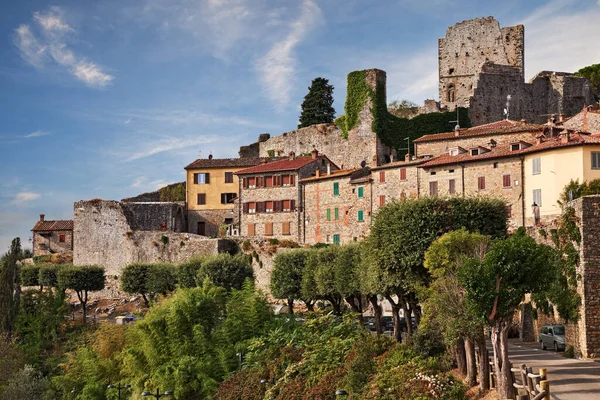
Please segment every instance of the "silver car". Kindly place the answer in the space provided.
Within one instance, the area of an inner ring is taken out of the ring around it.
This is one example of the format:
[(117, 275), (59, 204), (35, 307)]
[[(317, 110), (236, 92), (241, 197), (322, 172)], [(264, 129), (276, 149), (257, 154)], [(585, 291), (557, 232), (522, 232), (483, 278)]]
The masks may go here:
[(555, 351), (564, 350), (566, 345), (565, 338), (565, 329), (564, 325), (547, 325), (542, 328), (540, 335), (540, 341), (541, 349), (544, 350), (548, 348), (553, 348)]

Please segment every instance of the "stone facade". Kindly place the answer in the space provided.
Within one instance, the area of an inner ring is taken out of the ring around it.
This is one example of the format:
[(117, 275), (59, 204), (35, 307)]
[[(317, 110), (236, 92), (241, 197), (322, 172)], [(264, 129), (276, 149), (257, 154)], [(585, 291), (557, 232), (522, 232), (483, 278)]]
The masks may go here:
[(148, 231), (155, 230), (179, 232), (185, 231), (185, 211), (183, 202), (178, 202), (174, 203), (168, 202), (121, 202), (121, 207), (131, 229), (135, 231)]
[(213, 210), (188, 210), (187, 214), (188, 224), (188, 232), (208, 237), (219, 237), (224, 232), (219, 232), (221, 226), (236, 224), (237, 220), (237, 214), (234, 208), (229, 209)]
[(325, 243), (345, 244), (350, 242), (364, 239), (369, 232), (373, 210), (372, 192), (373, 188), (369, 168), (359, 169), (340, 170), (317, 177), (313, 177), (302, 180), (304, 196), (304, 232), (303, 242), (308, 244)]
[[(376, 156), (378, 165), (388, 162), (395, 156), (395, 150), (385, 145), (381, 140), (372, 130), (372, 124), (373, 120), (371, 99), (367, 98), (364, 106), (360, 113), (360, 121), (356, 127), (349, 131), (347, 140), (342, 136), (342, 132), (334, 123), (318, 124), (288, 132), (264, 140), (258, 139), (259, 157), (278, 156), (286, 155), (292, 152), (298, 155), (310, 153), (314, 149), (328, 156), (332, 162), (341, 168), (358, 168), (364, 160), (368, 163)], [(386, 72), (375, 69), (365, 70), (367, 84), (374, 91), (385, 90), (386, 82)], [(240, 147), (240, 155), (254, 155), (251, 145)]]
[[(144, 220), (131, 215), (130, 203), (121, 203), (114, 201), (92, 200), (76, 202), (74, 206), (74, 231), (73, 264), (78, 265), (86, 265), (93, 264), (103, 266), (106, 270), (107, 276), (118, 276), (125, 265), (136, 262), (181, 262), (196, 254), (203, 254), (210, 255), (218, 253), (223, 244), (218, 240), (210, 239), (187, 233), (175, 232), (171, 230), (137, 230), (133, 228), (132, 222), (138, 222)], [(150, 227), (155, 224), (151, 222)]]
[(72, 253), (73, 247), (73, 220), (63, 221), (49, 221), (45, 220), (45, 215), (41, 213), (40, 218), (32, 230), (33, 236), (33, 255), (38, 256), (56, 253), (64, 253), (68, 254)]
[(418, 187), (418, 166), (424, 160), (415, 160), (413, 161), (400, 161), (377, 167), (372, 169), (373, 189), (373, 208), (375, 212), (381, 207), (392, 200), (406, 198), (416, 198), (419, 196)]

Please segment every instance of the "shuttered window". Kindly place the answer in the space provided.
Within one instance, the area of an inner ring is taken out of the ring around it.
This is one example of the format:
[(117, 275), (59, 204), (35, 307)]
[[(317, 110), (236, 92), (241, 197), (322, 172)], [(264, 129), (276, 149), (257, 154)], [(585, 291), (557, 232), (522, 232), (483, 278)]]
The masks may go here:
[(256, 213), (256, 203), (254, 202), (249, 202), (248, 204), (247, 202), (248, 208), (248, 213)]
[(385, 205), (386, 198), (385, 195), (381, 195), (380, 197), (379, 195), (379, 206), (382, 207)]
[(273, 235), (273, 223), (271, 222), (268, 222), (264, 223), (264, 234), (265, 236), (269, 236)]
[(265, 187), (273, 187), (273, 176), (268, 176), (264, 178), (265, 180)]
[(249, 177), (251, 178), (247, 178), (247, 182), (248, 188), (255, 188), (256, 186), (256, 177)]
[(291, 209), (291, 201), (289, 200), (283, 200), (282, 205), (282, 211), (290, 211)]
[(455, 179), (451, 179), (450, 181), (449, 179), (449, 186), (448, 190), (449, 194), (455, 194)]
[(532, 174), (536, 175), (537, 174), (541, 174), (541, 161), (540, 157), (539, 157), (532, 159)]
[(334, 182), (333, 185), (333, 195), (335, 196), (339, 196), (339, 184), (338, 182)]
[(364, 220), (364, 211), (362, 210), (358, 210), (358, 219), (357, 217), (358, 222), (363, 222)]
[(328, 208), (326, 211), (326, 220), (329, 221), (331, 220), (331, 209)]
[(283, 175), (282, 178), (282, 182), (283, 186), (289, 186), (291, 181), (290, 176), (291, 175)]
[(542, 198), (541, 189), (534, 189), (533, 192), (533, 201), (536, 205), (541, 207), (542, 205)]
[(255, 225), (254, 223), (251, 223), (247, 224), (247, 231), (248, 231), (247, 235), (250, 236), (254, 236), (255, 234)]
[(406, 177), (406, 168), (401, 168), (400, 171), (400, 180), (404, 181), (404, 180), (408, 179)]
[(600, 152), (591, 152), (591, 159), (592, 169), (600, 169)]
[(194, 176), (194, 183), (197, 184), (209, 184), (210, 182), (210, 177), (209, 173), (195, 173)]
[(485, 177), (479, 177), (478, 180), (478, 190), (485, 190)]
[(333, 243), (336, 245), (340, 245), (341, 240), (340, 239), (340, 234), (334, 234), (333, 237)]
[(334, 210), (334, 219), (337, 220), (339, 219), (339, 210), (340, 209), (336, 208)]
[(358, 189), (358, 198), (363, 198), (364, 196), (364, 188), (363, 186), (359, 186)]
[(385, 171), (380, 171), (379, 175), (379, 179), (381, 183), (384, 183), (385, 181)]
[(430, 196), (437, 196), (438, 194), (438, 182), (436, 181), (434, 181), (429, 183), (429, 188)]
[(282, 225), (282, 234), (285, 235), (290, 235), (290, 222), (283, 222)]
[(274, 202), (272, 201), (266, 201), (265, 204), (265, 212), (273, 212), (274, 210)]
[(233, 172), (225, 172), (225, 183), (233, 183)]
[(507, 217), (510, 218), (512, 218), (512, 205), (507, 205), (506, 208)]
[(197, 205), (205, 205), (206, 203), (206, 194), (204, 193), (198, 193), (197, 196)]
[(503, 187), (506, 188), (511, 186), (511, 176), (509, 175), (503, 175)]

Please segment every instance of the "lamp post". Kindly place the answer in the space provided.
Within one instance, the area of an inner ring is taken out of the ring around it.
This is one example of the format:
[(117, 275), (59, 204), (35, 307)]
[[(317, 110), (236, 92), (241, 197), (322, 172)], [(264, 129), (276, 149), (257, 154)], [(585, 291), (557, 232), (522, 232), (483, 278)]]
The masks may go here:
[(346, 391), (342, 389), (337, 389), (335, 393), (336, 397), (347, 396), (348, 396), (348, 395), (347, 391)]
[(121, 398), (120, 394), (122, 389), (127, 389), (131, 387), (131, 385), (130, 384), (126, 384), (122, 386), (121, 385), (119, 382), (117, 386), (114, 386), (111, 382), (107, 387), (107, 389), (117, 389), (118, 391), (118, 400), (122, 399)]
[(142, 392), (141, 396), (151, 396), (158, 400), (162, 397), (168, 396), (172, 396), (173, 395), (173, 391), (172, 390), (168, 390), (161, 394), (159, 389), (157, 387), (156, 392), (156, 394), (155, 394), (151, 392), (147, 391)]
[(77, 398), (76, 397), (77, 390), (74, 388), (73, 388), (70, 393), (72, 394), (73, 399)]
[(237, 352), (239, 353), (236, 353), (237, 358), (238, 356), (239, 366), (239, 371), (241, 371), (242, 367), (242, 359), (243, 355), (242, 352)]

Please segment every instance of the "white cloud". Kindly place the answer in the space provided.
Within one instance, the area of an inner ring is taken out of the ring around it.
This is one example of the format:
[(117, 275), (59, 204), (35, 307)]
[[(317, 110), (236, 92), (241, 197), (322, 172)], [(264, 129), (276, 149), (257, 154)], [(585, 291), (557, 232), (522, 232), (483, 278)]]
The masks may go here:
[(46, 131), (39, 130), (30, 133), (24, 136), (24, 138), (31, 138), (43, 136), (51, 134), (50, 133)]
[(289, 103), (291, 93), (296, 72), (296, 61), (294, 52), (296, 47), (308, 34), (321, 19), (322, 15), (321, 11), (317, 4), (311, 0), (304, 0), (301, 6), (300, 15), (297, 20), (290, 23), (291, 28), (289, 33), (280, 41), (276, 42), (266, 54), (257, 64), (257, 68), (264, 88), (267, 95), (277, 108), (281, 108)]
[(134, 161), (140, 159), (149, 157), (157, 154), (200, 145), (217, 142), (218, 138), (210, 136), (208, 137), (193, 137), (189, 138), (171, 137), (163, 138), (147, 144), (145, 147), (140, 150), (126, 156), (126, 161)]
[(148, 179), (144, 176), (142, 176), (137, 178), (136, 178), (130, 187), (133, 188), (138, 188), (142, 186), (146, 181)]
[(14, 205), (19, 205), (38, 199), (40, 196), (40, 194), (31, 192), (20, 192), (15, 195), (14, 200), (10, 203)]
[(65, 22), (62, 10), (58, 7), (51, 7), (47, 13), (34, 12), (33, 18), (40, 35), (34, 34), (32, 26), (25, 24), (20, 25), (15, 31), (14, 43), (20, 51), (22, 58), (28, 63), (40, 69), (50, 64), (55, 63), (63, 67), (77, 79), (90, 87), (104, 87), (108, 85), (114, 80), (113, 76), (103, 71), (101, 67), (85, 58), (74, 53), (67, 44), (69, 37), (76, 32)]

